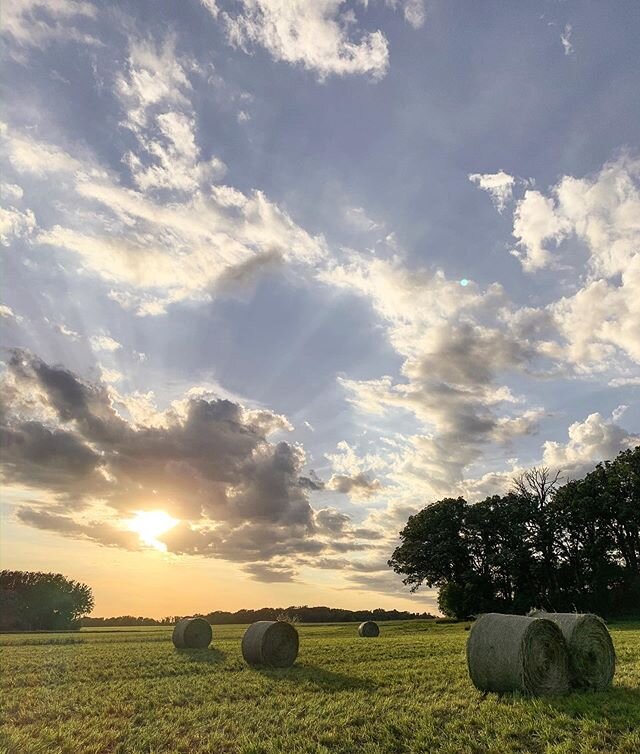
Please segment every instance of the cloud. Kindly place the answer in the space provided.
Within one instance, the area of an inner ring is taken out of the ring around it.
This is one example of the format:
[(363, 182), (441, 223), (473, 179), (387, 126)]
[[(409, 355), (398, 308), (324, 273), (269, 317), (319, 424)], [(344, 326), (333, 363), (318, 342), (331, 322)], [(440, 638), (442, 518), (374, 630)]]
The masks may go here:
[(619, 158), (604, 165), (597, 174), (581, 178), (565, 176), (545, 195), (537, 191), (527, 191), (514, 212), (514, 235), (522, 252), (520, 258), (526, 271), (532, 272), (544, 267), (564, 265), (575, 266), (576, 244), (587, 257), (586, 265), (580, 260), (581, 285), (575, 293), (559, 298), (547, 307), (565, 344), (565, 359), (584, 371), (614, 367), (617, 352), (640, 364), (640, 205), (640, 160), (624, 154)]
[(94, 351), (114, 352), (122, 347), (122, 344), (117, 341), (110, 336), (105, 334), (91, 336), (89, 339), (89, 343)]
[(295, 581), (296, 572), (292, 568), (284, 566), (277, 567), (266, 563), (256, 563), (245, 566), (243, 570), (248, 573), (257, 581), (265, 583), (286, 583)]
[(348, 207), (345, 211), (345, 218), (347, 222), (354, 230), (365, 233), (377, 230), (383, 227), (381, 223), (379, 223), (367, 216), (365, 210), (361, 207)]
[[(550, 316), (520, 312), (510, 304), (499, 286), (491, 286), (483, 293), (473, 284), (463, 287), (440, 272), (411, 271), (398, 259), (384, 260), (353, 256), (347, 264), (331, 266), (320, 278), (367, 297), (383, 322), (390, 343), (404, 359), (399, 380), (386, 376), (365, 380), (339, 379), (353, 405), (363, 414), (383, 417), (393, 411), (412, 415), (420, 431), (402, 437), (384, 461), (378, 461), (392, 485), (392, 495), (403, 497), (447, 494), (462, 482), (468, 469), (492, 446), (507, 446), (519, 437), (534, 435), (543, 412), (538, 407), (524, 406), (503, 380), (510, 375), (534, 375), (548, 360), (544, 346), (549, 329), (553, 330)], [(339, 475), (354, 477), (368, 470), (346, 444), (337, 456), (328, 456)]]
[[(344, 9), (345, 0), (292, 0), (286, 3), (279, 0), (242, 0), (243, 10), (238, 15), (222, 14), (230, 43), (247, 51), (254, 46), (264, 47), (275, 60), (299, 65), (318, 74), (321, 81), (331, 75), (369, 74), (374, 80), (383, 77), (387, 71), (389, 58), (387, 39), (381, 31), (367, 32), (359, 31), (354, 11)], [(414, 22), (419, 21), (419, 2), (406, 3), (405, 14)]]
[(483, 190), (487, 191), (491, 196), (492, 201), (499, 212), (503, 212), (507, 204), (512, 198), (515, 178), (501, 170), (501, 171), (491, 174), (469, 174), (468, 179), (477, 185)]
[(23, 318), (15, 313), (11, 307), (6, 305), (0, 304), (0, 318), (11, 320), (16, 322), (20, 322)]
[(192, 92), (189, 69), (193, 69), (195, 63), (177, 56), (174, 37), (167, 36), (161, 45), (149, 40), (135, 38), (131, 40), (126, 67), (116, 79), (116, 92), (126, 110), (122, 125), (135, 135), (138, 149), (126, 153), (122, 159), (131, 171), (134, 184), (143, 191), (164, 189), (170, 191), (193, 192), (203, 184), (217, 181), (225, 175), (226, 167), (222, 161), (214, 156), (202, 161), (196, 139), (196, 121), (189, 99)]
[(327, 485), (328, 488), (341, 493), (348, 494), (357, 499), (368, 499), (379, 491), (381, 487), (379, 480), (375, 479), (370, 479), (365, 473), (359, 473), (353, 476), (343, 475), (333, 475)]
[(268, 440), (271, 434), (291, 427), (284, 417), (264, 409), (249, 409), (224, 398), (188, 396), (159, 412), (150, 393), (122, 396), (106, 383), (87, 382), (63, 367), (52, 366), (25, 351), (13, 351), (4, 377), (1, 430), (3, 483), (32, 489), (34, 502), (21, 508), (20, 518), (24, 523), (117, 546), (119, 526), (137, 510), (164, 510), (181, 522), (161, 538), (171, 552), (221, 558), (242, 563), (256, 563), (255, 572), (266, 576), (265, 563), (287, 556), (286, 568), (276, 561), (270, 577), (287, 578), (298, 563), (332, 552), (367, 549), (376, 531), (355, 527), (347, 514), (312, 510), (307, 488), (299, 482), (306, 455), (299, 445)]
[(73, 330), (63, 323), (53, 325), (54, 329), (61, 334), (73, 340), (78, 341), (81, 337), (79, 333)]
[(563, 32), (561, 35), (561, 41), (563, 49), (565, 56), (569, 56), (574, 54), (575, 52), (573, 45), (571, 41), (572, 32), (572, 28), (571, 24), (566, 24)]
[(543, 448), (543, 463), (548, 466), (562, 470), (574, 477), (582, 475), (603, 459), (613, 459), (618, 453), (640, 444), (640, 435), (631, 433), (615, 423), (615, 419), (608, 421), (597, 412), (591, 414), (582, 422), (575, 422), (568, 427), (569, 441), (564, 444), (552, 441), (545, 441)]
[(73, 157), (64, 150), (56, 146), (40, 140), (35, 139), (3, 124), (0, 130), (10, 165), (19, 173), (31, 174), (41, 177), (54, 173), (72, 173), (83, 169), (84, 165), (82, 161)]
[(23, 195), (23, 189), (19, 186), (15, 184), (5, 183), (0, 183), (0, 196), (4, 202), (16, 201), (22, 199)]
[(9, 246), (13, 238), (29, 238), (33, 233), (37, 226), (35, 215), (30, 209), (24, 211), (11, 206), (7, 207), (0, 207), (0, 245)]
[(39, 181), (54, 173), (61, 178), (47, 187), (51, 194), (46, 225), (36, 229), (33, 216), (14, 209), (5, 219), (5, 236), (23, 234), (33, 244), (55, 247), (75, 256), (81, 273), (94, 274), (110, 284), (110, 298), (141, 316), (155, 316), (165, 313), (170, 305), (186, 300), (205, 301), (255, 281), (258, 275), (279, 265), (298, 266), (315, 264), (329, 252), (323, 236), (311, 236), (259, 190), (240, 191), (220, 182), (225, 167), (215, 155), (202, 155), (197, 136), (197, 123), (190, 100), (195, 61), (177, 55), (174, 38), (168, 36), (161, 44), (132, 36), (125, 65), (115, 78), (115, 92), (122, 108), (121, 126), (135, 139), (136, 148), (122, 156), (130, 175), (122, 179), (103, 167), (91, 153), (81, 155), (6, 126), (3, 131), (7, 159), (11, 169)]
[(12, 54), (20, 59), (20, 50), (33, 47), (41, 48), (54, 41), (76, 41), (92, 45), (98, 44), (97, 40), (89, 34), (81, 30), (85, 20), (95, 18), (98, 10), (92, 3), (81, 0), (9, 0), (2, 5), (2, 34), (15, 50), (11, 50)]
[(419, 29), (424, 25), (426, 18), (426, 12), (424, 0), (404, 0), (403, 4), (403, 12), (405, 20), (415, 29)]

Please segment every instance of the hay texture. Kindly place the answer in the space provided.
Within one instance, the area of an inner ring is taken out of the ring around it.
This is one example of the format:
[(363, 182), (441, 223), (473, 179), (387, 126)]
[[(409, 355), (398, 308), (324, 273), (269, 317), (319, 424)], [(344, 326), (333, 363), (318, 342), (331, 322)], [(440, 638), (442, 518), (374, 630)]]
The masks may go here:
[(294, 626), (287, 622), (281, 621), (258, 621), (250, 625), (243, 637), (241, 646), (244, 659), (249, 665), (262, 665), (279, 668), (290, 667), (296, 660), (299, 647), (299, 638), (298, 633)]
[(380, 630), (378, 624), (373, 621), (365, 621), (359, 625), (358, 629), (358, 633), (360, 637), (376, 637), (380, 635)]
[(566, 644), (561, 630), (554, 622), (541, 618), (488, 613), (479, 617), (472, 626), (467, 645), (467, 662), (471, 680), (479, 690), (503, 693), (517, 691), (532, 696), (567, 693), (568, 689), (568, 656)]
[(204, 649), (208, 647), (212, 639), (212, 629), (208, 621), (200, 617), (192, 617), (180, 620), (174, 628), (172, 639), (175, 647), (181, 649)]
[(537, 610), (532, 616), (550, 620), (559, 626), (567, 644), (569, 655), (569, 678), (572, 688), (602, 690), (610, 687), (615, 671), (615, 652), (612, 640), (604, 621), (596, 615), (590, 614), (560, 613), (549, 613)]

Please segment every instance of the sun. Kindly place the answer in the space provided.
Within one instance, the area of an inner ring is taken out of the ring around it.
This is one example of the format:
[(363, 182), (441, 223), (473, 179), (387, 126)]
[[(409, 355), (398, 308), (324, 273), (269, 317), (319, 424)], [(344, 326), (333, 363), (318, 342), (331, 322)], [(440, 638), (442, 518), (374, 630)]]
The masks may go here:
[(166, 544), (156, 538), (168, 531), (179, 522), (163, 511), (137, 511), (135, 517), (131, 519), (127, 522), (129, 529), (139, 535), (141, 541), (154, 548), (166, 552), (167, 549)]

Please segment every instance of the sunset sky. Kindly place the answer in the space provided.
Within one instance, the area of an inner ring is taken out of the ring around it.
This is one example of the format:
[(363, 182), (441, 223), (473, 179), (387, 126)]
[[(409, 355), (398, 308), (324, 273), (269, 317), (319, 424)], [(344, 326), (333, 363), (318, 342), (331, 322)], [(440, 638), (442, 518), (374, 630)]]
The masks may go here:
[(386, 565), (407, 516), (441, 497), (464, 495), (470, 502), (507, 489), (514, 473), (541, 462), (575, 476), (640, 440), (640, 5), (637, 1), (277, 0), (135, 0), (107, 3), (65, 0), (5, 0), (2, 6), (1, 300), (2, 568), (59, 571), (93, 586), (97, 615), (162, 615), (269, 605), (318, 604), (352, 608), (434, 609), (434, 592), (409, 593)]

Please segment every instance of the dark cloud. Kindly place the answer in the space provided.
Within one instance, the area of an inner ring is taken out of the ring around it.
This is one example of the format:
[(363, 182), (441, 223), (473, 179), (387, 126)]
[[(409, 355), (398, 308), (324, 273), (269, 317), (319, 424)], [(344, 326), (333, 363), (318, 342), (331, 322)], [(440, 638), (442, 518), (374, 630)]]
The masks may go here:
[(214, 293), (222, 293), (233, 294), (242, 292), (255, 286), (261, 275), (279, 268), (284, 264), (284, 258), (281, 252), (277, 250), (271, 250), (260, 254), (257, 254), (238, 264), (225, 269), (217, 279), (214, 286)]
[(325, 488), (325, 484), (312, 469), (307, 476), (303, 476), (299, 477), (298, 482), (301, 487), (308, 490), (313, 491), (317, 491), (321, 490)]
[(333, 475), (328, 484), (329, 488), (338, 492), (352, 495), (361, 498), (368, 498), (380, 490), (382, 484), (377, 480), (371, 480), (366, 473), (361, 472), (353, 475)]
[[(285, 418), (263, 409), (253, 411), (226, 399), (188, 398), (177, 408), (157, 416), (150, 426), (128, 423), (113, 407), (118, 404), (105, 385), (88, 382), (61, 366), (51, 366), (30, 353), (16, 350), (9, 359), (5, 405), (0, 430), (3, 481), (40, 489), (62, 515), (38, 504), (20, 509), (19, 518), (27, 525), (128, 548), (138, 546), (138, 537), (117, 524), (137, 510), (164, 510), (181, 522), (160, 538), (171, 552), (221, 558), (253, 565), (248, 572), (275, 580), (290, 580), (288, 570), (280, 565), (267, 570), (265, 563), (274, 558), (315, 558), (336, 548), (335, 537), (341, 538), (340, 550), (368, 548), (362, 541), (375, 538), (375, 531), (354, 528), (348, 515), (327, 509), (315, 513), (307, 495), (323, 485), (314, 472), (301, 476), (305, 458), (301, 447), (284, 441), (272, 442), (267, 438), (272, 432), (290, 428)], [(103, 521), (87, 523), (86, 511), (99, 501), (108, 514)]]
[(81, 523), (68, 516), (32, 508), (22, 507), (17, 512), (18, 519), (24, 523), (39, 529), (53, 531), (64, 536), (91, 540), (107, 546), (115, 546), (131, 550), (140, 550), (140, 539), (134, 532), (115, 526), (108, 522), (97, 522)]
[(267, 563), (255, 563), (244, 567), (244, 571), (252, 575), (255, 580), (266, 583), (282, 583), (295, 581), (295, 572), (292, 568), (274, 566)]

